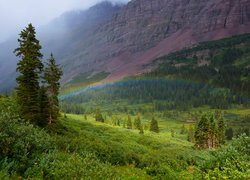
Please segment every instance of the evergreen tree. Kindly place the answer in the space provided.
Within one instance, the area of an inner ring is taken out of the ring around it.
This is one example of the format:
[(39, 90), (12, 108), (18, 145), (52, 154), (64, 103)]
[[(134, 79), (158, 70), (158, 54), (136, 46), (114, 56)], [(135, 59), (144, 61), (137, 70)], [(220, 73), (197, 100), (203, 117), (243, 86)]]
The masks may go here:
[(43, 65), (41, 59), (43, 56), (40, 51), (42, 47), (36, 37), (35, 28), (30, 23), (27, 28), (21, 31), (20, 35), (20, 39), (18, 39), (19, 46), (14, 52), (17, 57), (21, 58), (17, 65), (17, 71), (20, 73), (16, 80), (18, 85), (16, 89), (17, 95), (17, 100), (20, 107), (20, 113), (21, 117), (35, 124), (40, 124), (39, 120), (41, 109), (39, 101), (40, 88), (39, 81), (41, 73), (43, 69)]
[(141, 123), (141, 119), (139, 113), (135, 119), (134, 124), (134, 125), (136, 129), (140, 130), (141, 126), (142, 126)]
[(203, 115), (198, 123), (197, 128), (196, 126), (195, 137), (195, 143), (196, 147), (201, 148), (208, 148), (209, 131), (210, 121), (207, 115)]
[(120, 119), (118, 117), (117, 122), (117, 126), (120, 126)]
[(188, 141), (191, 142), (195, 142), (194, 133), (194, 129), (192, 125), (190, 125), (188, 131)]
[(96, 111), (95, 117), (96, 121), (100, 122), (104, 122), (104, 119), (99, 108), (97, 108)]
[(219, 144), (225, 144), (225, 134), (226, 128), (225, 121), (223, 115), (224, 117), (223, 113), (222, 113), (218, 111), (216, 113), (216, 117), (218, 124), (218, 130), (219, 128), (218, 134), (218, 138)]
[(140, 129), (138, 130), (140, 130), (139, 133), (140, 134), (144, 134), (143, 126), (141, 125)]
[(49, 103), (49, 124), (54, 123), (55, 123), (58, 117), (59, 113), (59, 102), (58, 98), (60, 86), (60, 82), (59, 81), (63, 73), (60, 67), (56, 63), (55, 59), (54, 58), (52, 53), (46, 64), (47, 65), (44, 71), (44, 79), (47, 86), (47, 91)]
[(132, 129), (132, 121), (130, 116), (128, 115), (127, 125), (127, 129)]
[(217, 123), (215, 119), (214, 115), (210, 115), (209, 131), (208, 144), (208, 148), (215, 148), (219, 145), (218, 136), (218, 128)]
[(40, 110), (40, 115), (38, 120), (37, 125), (41, 127), (45, 127), (48, 124), (50, 113), (49, 98), (48, 100), (47, 92), (46, 88), (43, 86), (42, 86), (39, 93)]
[(215, 148), (219, 145), (218, 134), (218, 127), (216, 119), (215, 121), (215, 116), (212, 114), (208, 115), (203, 115), (197, 125), (195, 133), (195, 143), (196, 147), (201, 148), (205, 148), (203, 149), (210, 148)]
[(150, 124), (150, 131), (154, 132), (159, 133), (159, 129), (157, 120), (153, 117)]
[(234, 135), (233, 129), (231, 127), (227, 129), (226, 132), (226, 136), (227, 140), (232, 140)]
[(123, 120), (123, 128), (126, 128), (126, 122), (127, 121)]

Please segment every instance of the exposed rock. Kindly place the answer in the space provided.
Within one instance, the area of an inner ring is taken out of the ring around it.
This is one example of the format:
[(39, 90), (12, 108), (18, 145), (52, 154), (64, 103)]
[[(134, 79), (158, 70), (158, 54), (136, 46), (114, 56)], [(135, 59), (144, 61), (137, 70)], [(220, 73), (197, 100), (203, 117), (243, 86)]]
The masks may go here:
[[(81, 73), (94, 71), (99, 72), (107, 71), (112, 74), (104, 81), (110, 81), (119, 80), (124, 77), (148, 71), (151, 66), (148, 65), (156, 58), (177, 50), (194, 45), (199, 42), (208, 41), (250, 32), (250, 0), (133, 0), (123, 7), (118, 6), (114, 7), (109, 3), (104, 3), (83, 13), (75, 14), (69, 14), (65, 19), (70, 27), (71, 31), (66, 33), (59, 37), (53, 39), (44, 40), (45, 49), (53, 51), (63, 65), (64, 69), (63, 83), (67, 82)], [(200, 65), (204, 65), (203, 61)]]

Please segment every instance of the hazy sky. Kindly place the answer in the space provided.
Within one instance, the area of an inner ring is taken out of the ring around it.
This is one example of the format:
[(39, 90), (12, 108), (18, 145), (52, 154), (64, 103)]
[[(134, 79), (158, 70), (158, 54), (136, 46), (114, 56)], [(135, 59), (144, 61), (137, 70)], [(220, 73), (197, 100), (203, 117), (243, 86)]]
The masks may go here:
[[(37, 27), (46, 24), (53, 19), (59, 16), (64, 12), (76, 9), (85, 9), (99, 2), (104, 0), (0, 0), (0, 42), (5, 40), (13, 34), (18, 32), (25, 27), (29, 22), (33, 23)], [(130, 0), (109, 0), (115, 2), (127, 2)]]

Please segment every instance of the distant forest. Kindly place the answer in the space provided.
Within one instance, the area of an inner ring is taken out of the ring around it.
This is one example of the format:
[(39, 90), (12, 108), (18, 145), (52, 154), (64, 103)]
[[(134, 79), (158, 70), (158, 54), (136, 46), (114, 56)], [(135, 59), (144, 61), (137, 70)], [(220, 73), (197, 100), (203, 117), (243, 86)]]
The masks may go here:
[(131, 77), (119, 82), (108, 85), (102, 88), (92, 89), (81, 94), (71, 96), (63, 99), (61, 106), (64, 111), (68, 112), (82, 111), (82, 106), (78, 105), (83, 103), (92, 102), (101, 105), (121, 100), (129, 101), (130, 104), (147, 103), (155, 103), (155, 110), (160, 111), (167, 109), (175, 109), (186, 110), (190, 108), (206, 105), (219, 109), (226, 109), (236, 105), (240, 105), (246, 107), (250, 107), (250, 34), (243, 35), (216, 41), (201, 43), (194, 47), (189, 49), (185, 49), (168, 55), (155, 60), (153, 65), (158, 67), (151, 72), (137, 77)]

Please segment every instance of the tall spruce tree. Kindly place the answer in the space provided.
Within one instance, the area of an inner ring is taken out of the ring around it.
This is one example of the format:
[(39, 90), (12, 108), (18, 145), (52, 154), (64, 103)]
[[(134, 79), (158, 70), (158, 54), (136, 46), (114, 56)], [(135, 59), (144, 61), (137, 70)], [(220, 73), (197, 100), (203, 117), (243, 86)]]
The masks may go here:
[(104, 119), (101, 113), (101, 110), (98, 108), (97, 108), (95, 113), (95, 117), (96, 121), (100, 122), (104, 122)]
[(128, 115), (127, 125), (127, 129), (132, 129), (132, 121), (130, 116)]
[(218, 124), (218, 130), (219, 128), (218, 134), (218, 138), (219, 144), (225, 144), (225, 140), (227, 138), (225, 137), (226, 131), (226, 126), (224, 118), (224, 114), (221, 112), (219, 111), (218, 110), (215, 114)]
[(40, 80), (39, 82), (40, 77), (43, 67), (42, 61), (41, 60), (43, 56), (40, 51), (42, 47), (36, 37), (35, 28), (30, 23), (25, 29), (21, 31), (20, 36), (18, 40), (19, 46), (14, 52), (16, 56), (20, 58), (20, 60), (17, 65), (17, 72), (19, 72), (19, 75), (16, 80), (18, 85), (16, 89), (17, 95), (17, 100), (20, 107), (20, 113), (21, 117), (35, 124), (39, 124), (40, 115), (41, 109), (39, 101), (40, 85), (39, 86)]
[(58, 98), (60, 86), (60, 82), (59, 82), (63, 73), (59, 65), (57, 65), (54, 57), (52, 53), (49, 59), (47, 63), (46, 62), (46, 67), (44, 71), (44, 78), (47, 90), (48, 99), (49, 105), (49, 124), (54, 123), (55, 123), (58, 117), (59, 113), (59, 102)]
[(214, 115), (210, 115), (209, 130), (209, 136), (207, 142), (208, 140), (208, 148), (214, 148), (218, 147), (219, 143), (218, 138), (218, 127), (217, 122)]
[(150, 124), (150, 131), (154, 132), (159, 133), (159, 129), (157, 120), (153, 117)]
[(136, 129), (140, 130), (141, 126), (142, 126), (141, 121), (140, 114), (138, 114), (134, 121), (134, 125)]
[(38, 120), (37, 125), (41, 127), (45, 127), (49, 122), (50, 110), (49, 100), (47, 94), (47, 90), (44, 85), (42, 86), (41, 87), (39, 93), (40, 112), (39, 121)]
[(195, 137), (195, 143), (196, 147), (201, 148), (208, 148), (209, 131), (210, 121), (208, 116), (207, 115), (203, 115), (198, 123), (197, 128), (196, 126)]
[(219, 140), (219, 133), (218, 124), (214, 114), (206, 114), (208, 115), (203, 115), (197, 125), (195, 133), (195, 143), (196, 147), (201, 148), (205, 148), (203, 149), (210, 148), (214, 148), (218, 147), (220, 143)]

